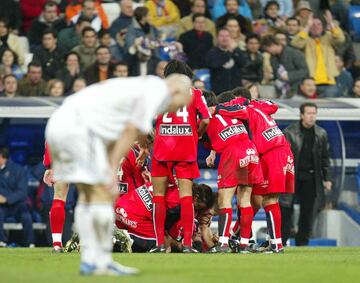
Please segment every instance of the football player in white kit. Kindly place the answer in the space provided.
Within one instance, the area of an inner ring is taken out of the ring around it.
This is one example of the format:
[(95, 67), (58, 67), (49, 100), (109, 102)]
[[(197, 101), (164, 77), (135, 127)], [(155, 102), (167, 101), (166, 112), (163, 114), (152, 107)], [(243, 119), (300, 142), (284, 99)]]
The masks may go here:
[(62, 105), (54, 113), (49, 120), (46, 129), (46, 139), (49, 145), (53, 162), (54, 178), (62, 183), (76, 183), (79, 193), (79, 197), (75, 212), (75, 223), (82, 243), (80, 271), (81, 275), (130, 275), (138, 273), (137, 269), (124, 266), (112, 261), (112, 234), (114, 222), (113, 204), (115, 193), (116, 172), (120, 159), (125, 156), (140, 133), (145, 134), (151, 131), (153, 118), (158, 114), (168, 111), (172, 112), (189, 103), (191, 99), (190, 93), (191, 81), (184, 75), (174, 74), (163, 80), (157, 77), (149, 76), (130, 78), (112, 79), (92, 85), (67, 98)]

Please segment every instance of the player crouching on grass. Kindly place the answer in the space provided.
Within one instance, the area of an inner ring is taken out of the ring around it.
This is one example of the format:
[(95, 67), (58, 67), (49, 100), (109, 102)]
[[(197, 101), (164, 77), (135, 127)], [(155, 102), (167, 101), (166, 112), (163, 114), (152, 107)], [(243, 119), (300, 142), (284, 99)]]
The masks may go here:
[(258, 211), (260, 207), (264, 207), (266, 214), (268, 231), (270, 238), (270, 244), (258, 250), (270, 253), (284, 252), (281, 237), (281, 213), (278, 201), (280, 193), (288, 193), (292, 194), (294, 191), (294, 159), (289, 145), (284, 135), (271, 115), (277, 111), (278, 107), (274, 102), (263, 100), (251, 100), (251, 95), (248, 89), (244, 88), (237, 88), (232, 91), (238, 98), (235, 99), (221, 106), (217, 109), (220, 114), (233, 118), (243, 118), (243, 112), (246, 107), (248, 114), (248, 123), (250, 131), (252, 135), (252, 139), (260, 155), (260, 161), (264, 177), (264, 181), (253, 188), (252, 202), (254, 209), (254, 215)]
[[(241, 238), (238, 250), (241, 253), (248, 253), (252, 251), (249, 246), (253, 216), (253, 209), (251, 205), (251, 199), (252, 185), (260, 183), (263, 181), (262, 171), (259, 162), (259, 157), (255, 146), (250, 139), (247, 131), (242, 121), (218, 114), (219, 110), (223, 108), (218, 105), (211, 120), (207, 129), (207, 134), (210, 140), (212, 150), (209, 156), (206, 160), (208, 166), (213, 168), (217, 152), (221, 154), (218, 170), (218, 180), (219, 230), (219, 243), (215, 250), (216, 252), (225, 253), (231, 252), (229, 245), (230, 228), (232, 220), (232, 198), (236, 192), (238, 207), (241, 213), (240, 222), (240, 232)], [(246, 107), (242, 108), (242, 115), (241, 119), (247, 119), (248, 115)], [(232, 100), (233, 96), (227, 93), (218, 97), (223, 100), (225, 95), (227, 96), (226, 100)], [(209, 106), (213, 106), (218, 103), (208, 97), (207, 102)]]

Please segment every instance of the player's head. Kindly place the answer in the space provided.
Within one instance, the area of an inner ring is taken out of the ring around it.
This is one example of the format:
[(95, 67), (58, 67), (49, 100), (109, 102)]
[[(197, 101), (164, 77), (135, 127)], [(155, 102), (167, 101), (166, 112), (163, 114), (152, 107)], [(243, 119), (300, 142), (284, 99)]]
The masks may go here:
[(190, 67), (184, 62), (177, 60), (172, 60), (168, 62), (164, 70), (164, 76), (165, 78), (171, 75), (172, 74), (182, 74), (186, 76), (191, 79), (193, 79), (194, 74)]
[(252, 99), (251, 94), (249, 89), (245, 87), (236, 87), (236, 88), (232, 90), (233, 95), (236, 97), (240, 97), (245, 98), (249, 100), (251, 100)]
[(169, 105), (167, 111), (171, 112), (175, 111), (181, 107), (189, 104), (191, 100), (191, 85), (192, 87), (191, 79), (185, 75), (176, 73), (174, 73), (167, 76), (166, 75), (165, 81), (168, 87), (171, 98), (170, 104)]
[(205, 184), (198, 184), (194, 183), (193, 186), (193, 190), (192, 188), (193, 193), (194, 207), (196, 211), (207, 210), (214, 206), (215, 200), (214, 194), (209, 186)]
[(236, 98), (233, 93), (232, 91), (227, 91), (223, 92), (219, 95), (217, 97), (217, 101), (219, 104), (228, 102)]
[(218, 103), (217, 104), (217, 99), (215, 93), (211, 91), (205, 90), (203, 90), (202, 93), (206, 101), (208, 107), (216, 106)]

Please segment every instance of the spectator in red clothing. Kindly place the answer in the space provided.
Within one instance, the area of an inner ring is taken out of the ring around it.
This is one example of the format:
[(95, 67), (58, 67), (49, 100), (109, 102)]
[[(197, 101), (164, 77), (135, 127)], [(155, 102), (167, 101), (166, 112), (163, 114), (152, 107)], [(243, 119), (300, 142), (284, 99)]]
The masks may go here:
[(41, 15), (44, 6), (47, 1), (48, 0), (20, 0), (20, 9), (22, 16), (22, 25), (21, 30), (26, 33), (29, 29), (30, 28), (32, 23), (35, 19)]

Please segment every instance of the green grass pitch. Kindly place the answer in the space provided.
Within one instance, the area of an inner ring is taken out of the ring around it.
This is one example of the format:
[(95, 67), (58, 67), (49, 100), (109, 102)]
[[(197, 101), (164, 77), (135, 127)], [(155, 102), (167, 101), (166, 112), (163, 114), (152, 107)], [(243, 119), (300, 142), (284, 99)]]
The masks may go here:
[(8, 249), (2, 248), (0, 252), (0, 283), (30, 283), (35, 282), (40, 283), (115, 282), (152, 282), (156, 283), (187, 282), (225, 283), (234, 282), (268, 283), (273, 282), (279, 283), (283, 282), (290, 283), (316, 283), (321, 282), (356, 283), (360, 282), (360, 248), (288, 248), (285, 254), (248, 254), (244, 255), (238, 254), (114, 254), (115, 259), (123, 264), (138, 267), (142, 273), (133, 277), (82, 277), (78, 275), (79, 261), (79, 255), (75, 253), (69, 254), (52, 254), (50, 248), (22, 249), (18, 248)]

